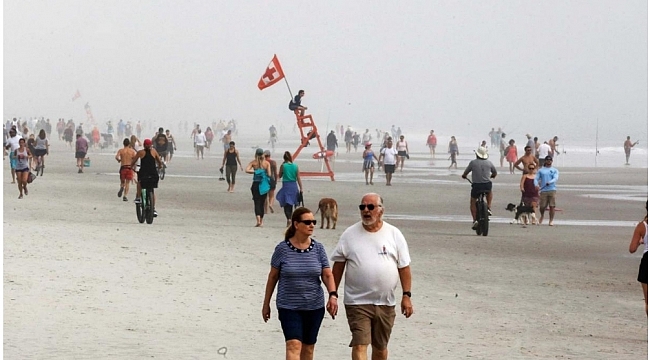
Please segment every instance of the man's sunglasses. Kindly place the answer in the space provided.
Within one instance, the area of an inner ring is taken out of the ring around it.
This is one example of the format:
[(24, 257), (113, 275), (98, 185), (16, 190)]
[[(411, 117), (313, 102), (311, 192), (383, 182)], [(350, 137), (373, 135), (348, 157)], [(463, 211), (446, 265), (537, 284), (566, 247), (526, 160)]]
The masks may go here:
[(374, 207), (379, 207), (379, 205), (375, 206), (374, 204), (360, 204), (359, 207), (360, 210), (363, 211), (367, 208), (370, 211), (372, 211), (376, 208)]
[(299, 222), (305, 225), (310, 226), (308, 225), (313, 225), (315, 226), (317, 224), (317, 220), (300, 220), (297, 222)]

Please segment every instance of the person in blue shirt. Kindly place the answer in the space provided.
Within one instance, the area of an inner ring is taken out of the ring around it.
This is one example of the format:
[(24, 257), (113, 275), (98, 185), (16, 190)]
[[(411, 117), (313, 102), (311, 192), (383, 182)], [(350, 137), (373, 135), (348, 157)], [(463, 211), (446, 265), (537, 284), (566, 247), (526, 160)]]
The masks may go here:
[(302, 98), (305, 94), (304, 90), (299, 90), (298, 94), (296, 95), (289, 105), (289, 108), (291, 111), (300, 110), (300, 116), (304, 116), (304, 111), (308, 108), (306, 107), (301, 105), (301, 100)]
[(545, 157), (543, 166), (539, 169), (535, 178), (535, 186), (540, 190), (540, 211), (541, 215), (538, 224), (542, 224), (546, 207), (549, 206), (549, 226), (553, 226), (556, 202), (556, 184), (559, 177), (559, 173), (557, 169), (552, 167), (553, 159), (550, 155)]
[[(299, 360), (313, 359), (314, 349), (320, 327), (326, 310), (334, 320), (338, 310), (338, 297), (332, 272), (324, 246), (311, 237), (317, 222), (309, 209), (302, 207), (295, 210), (291, 217), (291, 224), (287, 229), (283, 240), (275, 248), (271, 261), (271, 266), (266, 285), (262, 311), (263, 320), (267, 322), (271, 316), (270, 304), (272, 295), (277, 283), (278, 287), (276, 301), (278, 315), (285, 338), (286, 359)], [(322, 284), (324, 283), (329, 294), (326, 307)]]

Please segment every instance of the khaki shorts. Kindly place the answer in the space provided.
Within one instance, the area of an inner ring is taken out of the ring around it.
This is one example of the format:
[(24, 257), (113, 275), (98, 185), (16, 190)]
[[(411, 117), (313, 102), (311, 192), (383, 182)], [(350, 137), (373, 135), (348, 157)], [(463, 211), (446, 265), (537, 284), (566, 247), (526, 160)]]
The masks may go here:
[(349, 346), (364, 345), (372, 344), (372, 346), (380, 350), (386, 349), (394, 323), (395, 315), (395, 306), (373, 305), (345, 305), (346, 313), (349, 327), (352, 334), (352, 339)]
[(554, 189), (553, 191), (541, 192), (540, 195), (540, 209), (546, 209), (547, 206), (551, 207), (555, 207), (556, 205), (556, 192)]

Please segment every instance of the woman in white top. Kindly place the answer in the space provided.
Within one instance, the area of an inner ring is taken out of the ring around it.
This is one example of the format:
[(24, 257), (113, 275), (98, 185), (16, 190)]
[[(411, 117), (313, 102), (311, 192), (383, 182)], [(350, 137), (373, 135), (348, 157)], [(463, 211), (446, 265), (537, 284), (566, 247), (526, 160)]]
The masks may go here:
[(196, 133), (194, 137), (195, 147), (196, 148), (197, 160), (199, 160), (199, 155), (200, 153), (200, 158), (203, 159), (203, 151), (207, 141), (204, 133), (202, 133), (200, 128), (198, 128)]
[(396, 149), (398, 153), (397, 158), (396, 168), (399, 167), (401, 172), (402, 170), (403, 172), (403, 166), (405, 159), (409, 157), (408, 152), (409, 154), (408, 145), (404, 138), (404, 135), (400, 135), (399, 140), (398, 140), (396, 145)]
[[(648, 263), (647, 259), (648, 253), (648, 217), (647, 213), (643, 220), (637, 224), (629, 246), (629, 253), (635, 253), (640, 245), (644, 243), (644, 252), (639, 269), (637, 280), (641, 283), (644, 295), (646, 316), (648, 313)], [(648, 203), (646, 200), (646, 212), (648, 208)]]

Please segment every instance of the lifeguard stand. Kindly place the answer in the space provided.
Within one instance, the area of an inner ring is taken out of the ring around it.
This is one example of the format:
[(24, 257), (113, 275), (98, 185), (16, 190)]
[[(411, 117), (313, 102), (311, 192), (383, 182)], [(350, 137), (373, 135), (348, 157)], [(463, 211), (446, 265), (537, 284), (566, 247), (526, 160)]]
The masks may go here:
[(293, 155), (294, 161), (298, 156), (302, 149), (306, 147), (309, 141), (315, 139), (318, 143), (320, 151), (315, 153), (313, 156), (314, 159), (322, 159), (327, 169), (327, 172), (306, 172), (300, 171), (300, 176), (329, 176), (333, 182), (334, 180), (334, 173), (330, 166), (329, 157), (334, 155), (334, 152), (330, 151), (328, 152), (323, 145), (316, 126), (311, 115), (301, 115), (299, 110), (295, 110), (294, 113), (296, 116), (297, 125), (301, 135), (301, 143)]

